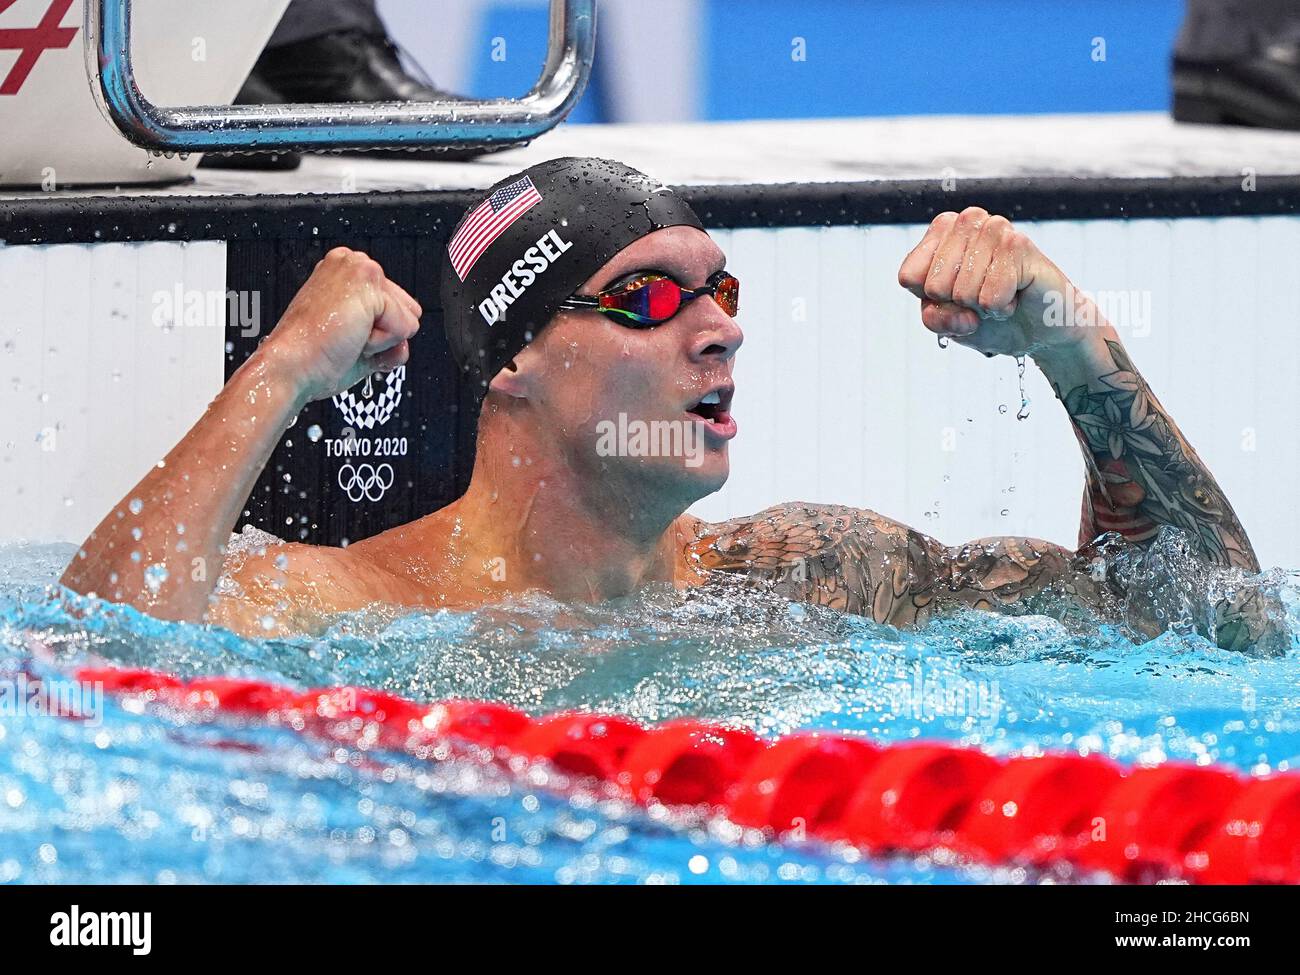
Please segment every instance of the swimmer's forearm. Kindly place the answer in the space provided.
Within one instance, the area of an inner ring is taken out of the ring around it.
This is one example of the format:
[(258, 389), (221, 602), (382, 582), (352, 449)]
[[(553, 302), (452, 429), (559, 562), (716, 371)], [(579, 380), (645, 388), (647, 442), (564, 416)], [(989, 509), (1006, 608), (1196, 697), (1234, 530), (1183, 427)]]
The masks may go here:
[(1200, 555), (1213, 563), (1258, 571), (1258, 563), (1248, 538), (1220, 486), (1155, 397), (1128, 356), (1113, 326), (1080, 327), (1081, 341), (1035, 358), (1068, 412), (1084, 455), (1087, 477), (1079, 540), (1081, 548), (1102, 533), (1114, 531), (1139, 544), (1150, 541), (1164, 524), (1183, 529)]
[(236, 372), (181, 442), (124, 497), (93, 531), (64, 573), (61, 583), (76, 591), (126, 603), (157, 617), (191, 621), (201, 621), (222, 568), (227, 541), (243, 506), (283, 431), (308, 399), (288, 371), (278, 367), (273, 353), (259, 350)]

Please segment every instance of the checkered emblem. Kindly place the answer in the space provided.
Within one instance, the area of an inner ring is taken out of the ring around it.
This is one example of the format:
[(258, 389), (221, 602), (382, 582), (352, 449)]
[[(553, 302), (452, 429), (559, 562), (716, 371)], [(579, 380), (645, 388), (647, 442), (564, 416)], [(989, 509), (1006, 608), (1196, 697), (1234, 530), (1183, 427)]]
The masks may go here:
[(333, 397), (333, 402), (339, 409), (348, 425), (361, 430), (367, 430), (385, 423), (392, 415), (401, 401), (406, 366), (402, 365), (376, 379), (368, 377), (360, 393), (354, 387)]

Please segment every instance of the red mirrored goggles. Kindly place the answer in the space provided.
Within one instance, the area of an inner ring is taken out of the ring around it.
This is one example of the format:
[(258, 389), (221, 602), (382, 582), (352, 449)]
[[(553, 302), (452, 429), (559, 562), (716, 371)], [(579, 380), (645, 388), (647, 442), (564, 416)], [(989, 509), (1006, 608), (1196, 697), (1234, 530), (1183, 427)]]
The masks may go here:
[(647, 274), (623, 286), (593, 295), (574, 295), (562, 302), (560, 308), (598, 311), (631, 328), (649, 328), (666, 322), (679, 312), (685, 303), (703, 296), (712, 297), (726, 315), (735, 318), (738, 312), (739, 281), (728, 272), (718, 272), (700, 289), (686, 289), (665, 274)]

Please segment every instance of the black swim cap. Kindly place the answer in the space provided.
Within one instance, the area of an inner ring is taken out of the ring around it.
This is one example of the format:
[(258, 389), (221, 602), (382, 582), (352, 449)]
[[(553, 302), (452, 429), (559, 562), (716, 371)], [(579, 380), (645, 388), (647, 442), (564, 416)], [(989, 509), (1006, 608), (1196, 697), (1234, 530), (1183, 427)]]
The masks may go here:
[(622, 163), (606, 159), (565, 157), (542, 162), (493, 185), (485, 199), (467, 211), (449, 240), (440, 286), (445, 330), (454, 359), (475, 384), (480, 402), (492, 377), (537, 336), (565, 300), (622, 248), (660, 228), (681, 225), (704, 229), (690, 206), (670, 189)]

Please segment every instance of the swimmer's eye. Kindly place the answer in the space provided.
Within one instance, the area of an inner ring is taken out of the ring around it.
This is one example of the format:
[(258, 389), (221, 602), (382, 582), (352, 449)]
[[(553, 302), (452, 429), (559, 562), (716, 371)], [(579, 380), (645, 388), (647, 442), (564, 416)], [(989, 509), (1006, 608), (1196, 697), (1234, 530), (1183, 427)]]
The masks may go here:
[(734, 276), (721, 271), (713, 275), (705, 286), (695, 289), (685, 289), (669, 275), (659, 272), (635, 272), (624, 285), (612, 287), (595, 295), (574, 294), (559, 304), (561, 308), (594, 310), (610, 317), (622, 324), (635, 328), (650, 328), (669, 320), (688, 302), (706, 295), (713, 297), (723, 311), (734, 318), (737, 312), (738, 283)]

